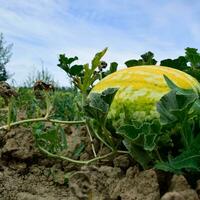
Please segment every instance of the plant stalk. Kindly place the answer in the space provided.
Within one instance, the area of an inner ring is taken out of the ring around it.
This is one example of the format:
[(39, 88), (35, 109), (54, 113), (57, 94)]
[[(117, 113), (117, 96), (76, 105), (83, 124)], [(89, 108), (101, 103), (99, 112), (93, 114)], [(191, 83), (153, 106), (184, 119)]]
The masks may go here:
[(93, 159), (83, 161), (79, 160), (75, 160), (68, 157), (63, 156), (54, 154), (48, 151), (42, 147), (40, 146), (37, 147), (41, 150), (41, 151), (49, 156), (49, 157), (56, 158), (69, 161), (70, 162), (78, 164), (85, 164), (87, 165), (93, 162), (104, 159), (113, 155), (116, 153), (128, 153), (125, 151), (113, 151), (105, 155), (93, 158)]
[(15, 122), (9, 124), (9, 126), (7, 125), (2, 126), (1, 125), (0, 130), (6, 129), (4, 130), (7, 130), (12, 127), (15, 126), (25, 123), (36, 122), (44, 121), (49, 122), (55, 123), (66, 124), (85, 124), (86, 122), (85, 120), (77, 121), (64, 121), (52, 119), (49, 119), (45, 117), (41, 117), (43, 118), (37, 118), (22, 120)]
[(90, 132), (89, 125), (88, 127), (88, 123), (86, 123), (86, 126), (87, 132), (89, 136), (91, 144), (92, 150), (95, 158), (96, 156), (97, 158), (97, 156), (94, 145), (94, 141)]
[(10, 130), (11, 124), (11, 118), (13, 106), (13, 102), (11, 98), (8, 104), (8, 110), (7, 123), (7, 129)]

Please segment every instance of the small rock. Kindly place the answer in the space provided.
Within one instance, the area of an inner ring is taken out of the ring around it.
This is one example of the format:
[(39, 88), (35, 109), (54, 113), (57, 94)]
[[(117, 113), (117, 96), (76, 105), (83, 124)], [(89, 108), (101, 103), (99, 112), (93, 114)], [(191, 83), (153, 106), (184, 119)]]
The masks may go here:
[(189, 200), (199, 200), (198, 195), (195, 190), (191, 189), (189, 189), (179, 192), (184, 198), (184, 199)]
[(48, 167), (50, 167), (56, 162), (52, 159), (47, 158), (43, 157), (45, 158), (40, 159), (38, 163), (43, 166)]
[(9, 164), (9, 167), (12, 169), (16, 170), (17, 173), (21, 173), (25, 171), (27, 167), (27, 164), (24, 162), (19, 163), (21, 162), (13, 162)]
[(183, 191), (187, 189), (190, 189), (190, 187), (185, 177), (181, 175), (174, 175), (171, 180), (170, 186), (169, 187), (169, 191), (177, 191), (175, 192)]
[(198, 196), (195, 190), (191, 189), (190, 186), (187, 181), (185, 177), (181, 175), (174, 175), (171, 181), (170, 188), (169, 186), (169, 191), (173, 192), (177, 192), (186, 200), (199, 200)]
[(157, 175), (155, 171), (151, 169), (150, 170), (146, 170), (141, 172), (137, 175), (135, 177), (135, 185), (139, 194), (143, 194), (145, 196), (151, 196), (152, 199), (159, 199), (160, 194), (159, 191), (159, 185), (157, 179)]
[(34, 166), (34, 165), (30, 168), (30, 172), (35, 175), (40, 175), (41, 174), (41, 170), (37, 167), (39, 166)]
[(97, 172), (99, 168), (97, 166), (93, 165), (88, 165), (90, 166), (86, 165), (82, 165), (84, 166), (81, 166), (80, 170), (83, 171)]
[(113, 163), (115, 167), (118, 167), (125, 170), (128, 169), (128, 168), (130, 164), (129, 156), (127, 155), (121, 155), (117, 156), (115, 159), (114, 157)]
[(104, 174), (108, 177), (119, 177), (121, 173), (121, 169), (116, 167), (112, 168), (114, 167), (106, 166), (102, 166), (99, 168), (99, 172), (105, 173)]
[(0, 182), (4, 180), (4, 176), (3, 172), (0, 172)]
[(55, 179), (53, 179), (55, 183), (57, 183), (61, 185), (65, 184), (65, 173), (62, 171), (61, 170), (57, 171), (57, 172), (53, 174), (53, 178)]
[(110, 153), (110, 149), (106, 147), (103, 147), (102, 149), (101, 147), (98, 153), (99, 156), (105, 155), (109, 153)]
[[(38, 195), (33, 195), (29, 193), (25, 192), (21, 192), (17, 194), (16, 199), (19, 200), (46, 200), (47, 198), (42, 197)], [(48, 197), (48, 200), (57, 200), (53, 197)]]
[(65, 163), (66, 165), (63, 165), (63, 167), (66, 174), (66, 172), (79, 171), (80, 167), (81, 166), (71, 162), (68, 162), (68, 165), (67, 163), (67, 162)]
[(69, 181), (69, 187), (72, 192), (73, 194), (74, 192), (74, 196), (76, 196), (80, 199), (88, 199), (88, 195), (91, 190), (91, 186), (92, 186), (90, 182), (90, 174), (88, 172), (84, 172), (78, 171), (80, 172), (77, 172), (70, 176)]
[(168, 192), (160, 199), (163, 200), (186, 200), (180, 193), (176, 192)]
[(196, 191), (199, 196), (200, 199), (200, 180), (197, 181)]
[(123, 181), (118, 181), (118, 183), (115, 187), (111, 194), (112, 199), (117, 199), (119, 198), (123, 200), (159, 200), (160, 198), (159, 185), (157, 180), (157, 176), (154, 170), (146, 170), (141, 172), (140, 173), (136, 167), (130, 167), (127, 171), (126, 177), (121, 180)]
[(80, 159), (81, 160), (85, 161), (83, 160), (89, 160), (90, 159), (90, 155), (86, 152), (85, 152), (81, 154)]
[(18, 145), (15, 139), (13, 138), (7, 140), (5, 146), (4, 144), (3, 152), (9, 152), (14, 151), (18, 149)]
[(126, 177), (129, 178), (134, 178), (136, 174), (140, 173), (139, 172), (139, 168), (136, 166), (128, 168), (128, 170), (126, 172)]
[[(5, 137), (6, 142), (2, 150), (3, 155), (9, 155), (15, 158), (22, 160), (31, 159), (35, 153), (35, 156), (38, 152), (34, 145), (34, 139), (30, 129), (26, 128), (16, 128), (15, 131), (8, 132), (6, 136)], [(18, 134), (15, 134), (16, 133)]]

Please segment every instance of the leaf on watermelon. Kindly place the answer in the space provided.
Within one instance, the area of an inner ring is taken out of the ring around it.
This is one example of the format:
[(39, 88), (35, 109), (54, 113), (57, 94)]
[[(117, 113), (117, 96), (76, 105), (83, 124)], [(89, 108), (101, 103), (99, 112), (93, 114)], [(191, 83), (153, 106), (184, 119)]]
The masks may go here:
[(84, 109), (87, 115), (92, 118), (97, 120), (100, 124), (104, 124), (109, 110), (109, 108), (113, 100), (115, 95), (118, 90), (117, 88), (109, 88), (100, 93), (91, 93), (88, 98), (84, 107)]
[(170, 79), (165, 75), (163, 75), (165, 80), (167, 84), (170, 89), (176, 91), (178, 95), (179, 94), (188, 95), (193, 95), (197, 97), (198, 97), (198, 94), (195, 93), (194, 90), (190, 89), (184, 89), (178, 86)]
[(157, 111), (159, 112), (160, 116), (160, 120), (162, 125), (165, 125), (172, 124), (178, 121), (182, 121), (188, 114), (190, 110), (197, 98), (195, 94), (194, 93), (185, 95), (186, 94), (178, 94), (176, 90), (172, 90), (161, 98), (159, 102), (157, 104)]
[(142, 148), (142, 147), (135, 145), (132, 144), (129, 140), (125, 139), (124, 139), (123, 143), (126, 148), (131, 156), (133, 157), (133, 159), (137, 161), (143, 168), (143, 169), (147, 169), (149, 165), (149, 164), (152, 160), (152, 157), (148, 154), (149, 153)]
[(184, 170), (189, 171), (200, 171), (200, 133), (195, 139), (188, 150), (186, 150), (183, 152), (178, 156), (172, 159), (171, 159), (167, 162), (160, 162), (155, 165), (155, 168), (165, 171), (176, 173), (180, 173)]
[[(138, 162), (145, 168), (146, 168), (150, 161), (150, 157), (152, 160), (151, 152), (156, 148), (158, 136), (160, 135), (161, 128), (160, 124), (158, 120), (154, 120), (154, 121), (150, 123), (146, 122), (140, 125), (139, 126), (134, 124), (121, 126), (117, 131), (117, 134), (121, 135), (124, 139), (124, 144), (127, 149), (132, 157)], [(144, 156), (141, 158), (142, 154)]]

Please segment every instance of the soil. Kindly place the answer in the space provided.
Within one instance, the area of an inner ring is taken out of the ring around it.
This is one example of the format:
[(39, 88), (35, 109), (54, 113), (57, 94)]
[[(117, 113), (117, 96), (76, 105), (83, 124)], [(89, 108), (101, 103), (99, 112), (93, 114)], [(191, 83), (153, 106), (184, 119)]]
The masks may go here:
[[(65, 161), (50, 158), (38, 151), (35, 145), (33, 136), (31, 130), (26, 127), (17, 127), (8, 132), (0, 132), (0, 200), (89, 200), (177, 200), (196, 200), (200, 199), (200, 180), (197, 180), (193, 186), (189, 185), (185, 177), (181, 175), (174, 175), (156, 171), (152, 169), (142, 171), (134, 161), (127, 155), (119, 155), (110, 159), (84, 166), (70, 163)], [(92, 157), (92, 152), (90, 144), (87, 137), (84, 132), (84, 129), (80, 130), (72, 127), (65, 127), (66, 136), (69, 144), (68, 150), (63, 154), (74, 157), (73, 156), (73, 153), (82, 140), (87, 144), (83, 153), (78, 157), (74, 156), (77, 159), (88, 159)], [(94, 141), (95, 146), (99, 154), (103, 154), (108, 150), (104, 148), (99, 149), (98, 143)]]

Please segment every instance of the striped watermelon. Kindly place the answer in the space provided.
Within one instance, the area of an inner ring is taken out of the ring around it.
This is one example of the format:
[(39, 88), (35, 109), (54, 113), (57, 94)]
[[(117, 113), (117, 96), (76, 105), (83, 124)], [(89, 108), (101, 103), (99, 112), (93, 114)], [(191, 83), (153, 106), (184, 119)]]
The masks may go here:
[(170, 90), (167, 85), (164, 79), (163, 75), (165, 75), (170, 79), (178, 86), (182, 88), (189, 89), (193, 89), (196, 93), (200, 93), (200, 84), (196, 79), (189, 75), (179, 70), (167, 67), (159, 66), (147, 65), (149, 66), (140, 66), (132, 67), (120, 70), (108, 76), (103, 79), (98, 83), (94, 87), (91, 92), (101, 92), (108, 88), (118, 87), (119, 89), (114, 99), (109, 112), (108, 117), (113, 120), (115, 126), (133, 120), (142, 121), (146, 120), (147, 121), (160, 117), (156, 109), (156, 104), (164, 94), (165, 94)]

